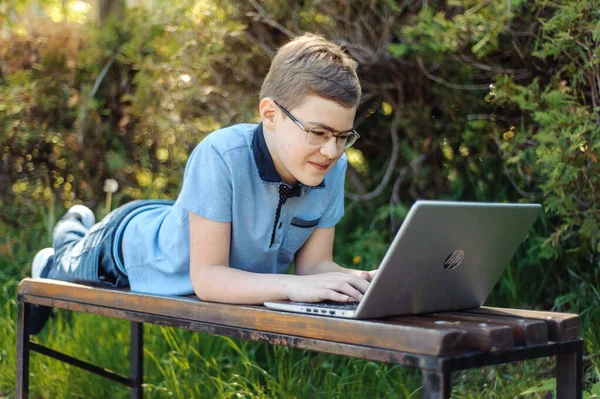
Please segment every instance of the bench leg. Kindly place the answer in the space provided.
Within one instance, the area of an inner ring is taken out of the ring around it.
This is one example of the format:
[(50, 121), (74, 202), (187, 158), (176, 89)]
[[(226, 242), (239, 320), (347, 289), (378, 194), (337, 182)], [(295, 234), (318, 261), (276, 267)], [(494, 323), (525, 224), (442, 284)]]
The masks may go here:
[(576, 352), (563, 353), (556, 356), (556, 383), (557, 399), (582, 399), (582, 346), (581, 344)]
[(423, 384), (422, 399), (450, 399), (451, 387), (451, 372), (447, 371), (433, 370), (422, 369), (422, 382)]
[(24, 399), (29, 397), (29, 357), (30, 351), (29, 342), (29, 318), (30, 304), (24, 302), (23, 298), (19, 295), (18, 302), (17, 338), (16, 369), (16, 399)]
[(131, 386), (131, 399), (141, 399), (143, 395), (142, 385), (143, 381), (143, 322), (136, 322), (132, 321), (131, 324), (130, 349), (130, 364)]

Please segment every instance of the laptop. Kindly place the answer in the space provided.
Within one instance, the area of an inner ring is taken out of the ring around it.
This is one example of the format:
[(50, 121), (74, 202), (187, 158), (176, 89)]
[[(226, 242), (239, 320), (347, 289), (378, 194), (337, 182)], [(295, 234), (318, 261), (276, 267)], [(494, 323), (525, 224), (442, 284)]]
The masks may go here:
[(271, 301), (263, 303), (266, 307), (279, 310), (306, 313), (314, 315), (362, 319), (467, 309), (480, 307), (485, 301), (542, 209), (541, 204), (486, 203), (418, 200), (413, 204), (380, 264), (379, 269), (360, 302), (342, 303), (329, 302), (315, 303), (303, 303), (287, 301)]

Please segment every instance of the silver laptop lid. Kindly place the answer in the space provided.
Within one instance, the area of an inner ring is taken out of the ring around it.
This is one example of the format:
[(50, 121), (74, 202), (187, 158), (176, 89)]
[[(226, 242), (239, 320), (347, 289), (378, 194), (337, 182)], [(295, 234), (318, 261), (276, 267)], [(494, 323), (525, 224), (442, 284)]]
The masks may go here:
[(380, 265), (379, 270), (356, 311), (356, 318), (368, 318), (472, 308), (483, 304), (541, 210), (541, 204), (514, 204), (436, 201), (417, 201), (413, 205)]

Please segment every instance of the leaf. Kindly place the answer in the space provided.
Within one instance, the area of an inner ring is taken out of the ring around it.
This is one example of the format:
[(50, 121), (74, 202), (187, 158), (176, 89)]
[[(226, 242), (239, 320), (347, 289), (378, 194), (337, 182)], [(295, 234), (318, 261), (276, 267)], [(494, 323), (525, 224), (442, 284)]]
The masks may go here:
[(127, 160), (123, 156), (123, 155), (117, 152), (111, 151), (106, 154), (106, 166), (109, 172), (115, 172), (124, 168), (127, 166)]
[(563, 308), (564, 305), (570, 302), (577, 300), (577, 294), (573, 292), (568, 294), (562, 295), (556, 297), (554, 302), (553, 309), (557, 310)]
[(594, 384), (591, 389), (591, 394), (594, 395), (600, 395), (600, 382), (599, 382), (595, 384)]
[(592, 32), (592, 37), (593, 37), (595, 41), (600, 41), (600, 19), (599, 19), (593, 31)]
[(406, 44), (400, 43), (390, 44), (388, 47), (388, 51), (393, 55), (396, 57), (402, 57), (406, 55), (410, 52), (410, 47)]
[(528, 389), (520, 393), (520, 396), (522, 396), (533, 393), (538, 393), (543, 392), (552, 391), (555, 389), (556, 385), (556, 380), (555, 378), (551, 378), (549, 379), (545, 379), (541, 381), (535, 386)]

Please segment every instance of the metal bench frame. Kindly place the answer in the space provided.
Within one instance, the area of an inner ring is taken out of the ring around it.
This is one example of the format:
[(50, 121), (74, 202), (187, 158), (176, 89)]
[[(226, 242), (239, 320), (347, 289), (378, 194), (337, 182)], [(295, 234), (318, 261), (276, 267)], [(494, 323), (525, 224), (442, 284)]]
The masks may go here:
[[(130, 387), (131, 391), (131, 398), (142, 398), (143, 368), (143, 323), (151, 323), (204, 333), (339, 355), (344, 355), (379, 362), (388, 362), (421, 369), (423, 387), (422, 398), (450, 398), (452, 372), (466, 369), (552, 356), (556, 356), (557, 399), (582, 399), (582, 364), (583, 340), (579, 338), (533, 346), (518, 346), (498, 352), (484, 352), (472, 351), (450, 355), (436, 356), (332, 341), (224, 325), (208, 322), (166, 316), (100, 305), (19, 293), (18, 299), (17, 358), (17, 398), (28, 398), (29, 390), (29, 359), (31, 350), (70, 364)], [(123, 376), (31, 341), (28, 333), (30, 308), (33, 304), (89, 313), (131, 321), (130, 354), (130, 376)]]

